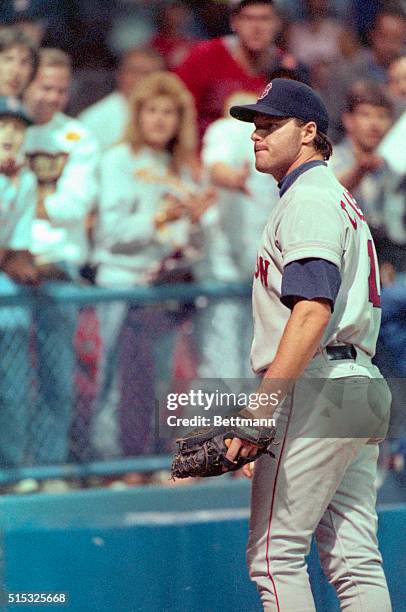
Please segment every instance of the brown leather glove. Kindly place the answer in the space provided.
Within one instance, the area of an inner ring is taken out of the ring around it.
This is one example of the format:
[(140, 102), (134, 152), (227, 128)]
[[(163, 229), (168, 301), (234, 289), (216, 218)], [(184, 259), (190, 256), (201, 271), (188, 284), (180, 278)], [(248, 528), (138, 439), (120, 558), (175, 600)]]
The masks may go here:
[[(246, 464), (257, 460), (261, 455), (268, 454), (274, 456), (271, 448), (276, 432), (275, 427), (260, 427), (244, 424), (244, 415), (242, 410), (240, 414), (241, 422), (231, 426), (225, 425), (214, 427), (207, 427), (193, 430), (181, 438), (177, 439), (178, 449), (173, 458), (171, 473), (173, 479), (178, 478), (218, 476), (230, 471), (236, 471)], [(255, 456), (238, 457), (233, 463), (226, 458), (228, 448), (225, 440), (231, 440), (236, 437), (259, 447)]]

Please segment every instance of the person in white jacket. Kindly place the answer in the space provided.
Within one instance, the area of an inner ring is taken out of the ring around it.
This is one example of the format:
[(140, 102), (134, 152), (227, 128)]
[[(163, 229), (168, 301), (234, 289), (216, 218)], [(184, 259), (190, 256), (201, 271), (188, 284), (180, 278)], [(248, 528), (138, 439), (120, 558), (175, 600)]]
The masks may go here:
[[(59, 49), (45, 48), (40, 51), (39, 66), (35, 77), (25, 92), (24, 101), (35, 123), (28, 131), (24, 147), (31, 168), (37, 177), (38, 185), (38, 198), (33, 230), (31, 250), (42, 280), (56, 280), (75, 281), (79, 279), (79, 269), (86, 260), (88, 253), (88, 243), (86, 231), (86, 220), (93, 206), (98, 187), (96, 173), (99, 156), (97, 143), (84, 126), (78, 121), (62, 113), (67, 102), (71, 76), (70, 57)], [(77, 310), (74, 304), (45, 303), (43, 308), (34, 310), (38, 356), (38, 365), (40, 397), (33, 427), (43, 439), (39, 438), (33, 454), (37, 462), (64, 462), (68, 455), (68, 435), (73, 409), (74, 388), (73, 383), (75, 356), (73, 341), (76, 326)]]
[[(195, 112), (191, 96), (178, 77), (168, 72), (157, 72), (143, 80), (134, 91), (131, 103), (131, 116), (123, 142), (104, 153), (100, 168), (101, 191), (93, 260), (97, 267), (97, 284), (107, 287), (145, 286), (160, 280), (171, 281), (171, 268), (163, 269), (168, 262), (176, 265), (176, 279), (181, 271), (199, 280), (210, 277), (225, 280), (235, 280), (236, 273), (219, 225), (213, 190), (200, 185), (197, 180), (196, 150), (197, 144)], [(152, 411), (154, 404), (154, 378), (157, 373), (160, 380), (168, 380), (171, 364), (171, 352), (179, 316), (162, 308), (127, 308), (126, 304), (114, 302), (99, 309), (104, 351), (99, 382), (101, 391), (94, 423), (93, 443), (100, 454), (111, 453), (140, 454), (152, 449)], [(108, 381), (107, 372), (117, 355), (118, 339), (126, 318), (130, 324), (132, 339), (120, 346), (120, 354), (125, 356), (118, 373), (121, 378), (119, 408), (120, 427), (114, 417), (116, 400), (108, 399), (109, 382), (117, 390), (117, 375)], [(116, 439), (113, 443), (112, 427), (116, 424)]]

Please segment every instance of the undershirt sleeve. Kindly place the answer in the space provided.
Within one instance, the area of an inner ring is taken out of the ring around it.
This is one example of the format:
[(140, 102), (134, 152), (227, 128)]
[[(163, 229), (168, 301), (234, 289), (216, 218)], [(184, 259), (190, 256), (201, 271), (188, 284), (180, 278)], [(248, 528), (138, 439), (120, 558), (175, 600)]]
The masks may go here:
[(281, 302), (286, 306), (292, 310), (295, 298), (301, 298), (306, 300), (319, 299), (325, 299), (330, 302), (332, 311), (334, 310), (334, 304), (338, 294), (341, 283), (341, 277), (339, 269), (336, 265), (329, 261), (318, 258), (306, 258), (291, 262), (285, 266), (282, 277)]

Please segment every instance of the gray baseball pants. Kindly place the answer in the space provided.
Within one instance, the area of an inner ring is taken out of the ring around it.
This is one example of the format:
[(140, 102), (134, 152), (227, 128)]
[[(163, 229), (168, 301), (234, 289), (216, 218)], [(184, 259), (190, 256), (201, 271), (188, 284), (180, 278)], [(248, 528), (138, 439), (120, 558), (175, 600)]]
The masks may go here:
[(390, 392), (383, 378), (368, 378), (380, 373), (371, 364), (366, 375), (331, 379), (336, 362), (328, 362), (325, 354), (320, 354), (310, 365), (291, 393), (276, 411), (278, 442), (275, 446), (275, 459), (265, 455), (256, 462), (253, 482), (250, 532), (247, 553), (250, 577), (256, 583), (264, 608), (268, 612), (315, 612), (315, 607), (310, 587), (305, 558), (310, 550), (312, 535), (315, 536), (324, 573), (337, 592), (342, 610), (349, 612), (391, 612), (391, 605), (376, 536), (377, 526), (375, 481), (379, 441), (385, 436), (389, 422)]

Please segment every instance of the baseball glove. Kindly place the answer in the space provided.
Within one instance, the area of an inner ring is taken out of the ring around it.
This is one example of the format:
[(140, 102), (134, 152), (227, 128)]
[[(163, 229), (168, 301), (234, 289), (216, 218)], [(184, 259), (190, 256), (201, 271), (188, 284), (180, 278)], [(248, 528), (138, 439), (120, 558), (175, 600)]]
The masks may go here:
[[(271, 450), (271, 445), (276, 433), (276, 428), (254, 427), (250, 425), (229, 427), (224, 426), (200, 429), (192, 431), (184, 437), (177, 439), (178, 450), (173, 459), (171, 472), (172, 478), (203, 477), (218, 476), (230, 471), (238, 470), (244, 465), (256, 460), (262, 455), (267, 453), (274, 456)], [(237, 457), (234, 462), (227, 460), (226, 455), (228, 450), (225, 441), (234, 438), (249, 442), (259, 447), (255, 456), (245, 457)]]

